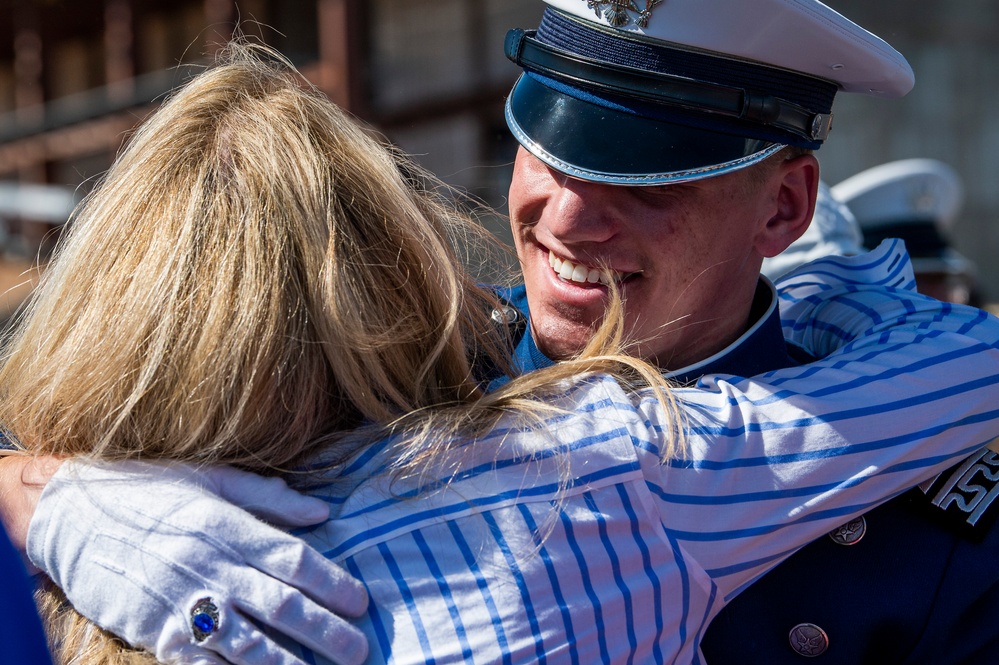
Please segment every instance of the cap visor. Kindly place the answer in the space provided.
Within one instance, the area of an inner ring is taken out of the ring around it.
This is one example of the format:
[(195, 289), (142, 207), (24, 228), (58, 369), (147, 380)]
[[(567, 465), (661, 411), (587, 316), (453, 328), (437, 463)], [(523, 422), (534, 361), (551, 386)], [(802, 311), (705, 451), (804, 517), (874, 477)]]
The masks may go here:
[(507, 122), (516, 139), (531, 153), (556, 170), (581, 179), (618, 184), (651, 185), (697, 180), (740, 169), (760, 161), (780, 150), (783, 145), (643, 117), (584, 101), (550, 88), (523, 74), (513, 88), (506, 105)]

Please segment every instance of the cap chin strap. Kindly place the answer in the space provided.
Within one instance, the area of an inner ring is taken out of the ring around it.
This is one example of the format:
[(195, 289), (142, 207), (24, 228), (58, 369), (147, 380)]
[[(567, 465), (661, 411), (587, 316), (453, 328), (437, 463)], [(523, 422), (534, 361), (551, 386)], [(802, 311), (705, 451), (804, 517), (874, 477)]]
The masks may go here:
[(753, 93), (744, 89), (699, 81), (693, 79), (603, 62), (554, 48), (535, 39), (536, 31), (513, 29), (506, 34), (505, 47), (507, 57), (521, 67), (587, 89), (615, 94), (680, 108), (722, 115), (786, 131), (810, 141), (825, 141), (832, 127), (832, 113), (814, 113), (799, 105), (770, 95)]

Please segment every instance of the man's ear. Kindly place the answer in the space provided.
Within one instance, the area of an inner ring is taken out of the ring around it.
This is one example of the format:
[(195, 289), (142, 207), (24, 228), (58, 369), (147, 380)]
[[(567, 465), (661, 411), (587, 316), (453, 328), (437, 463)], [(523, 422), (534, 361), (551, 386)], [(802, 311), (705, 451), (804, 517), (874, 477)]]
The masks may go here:
[(758, 235), (756, 241), (756, 249), (763, 257), (773, 257), (785, 250), (790, 244), (804, 233), (811, 221), (815, 209), (819, 179), (819, 164), (811, 153), (780, 162), (767, 185), (777, 189), (773, 215)]

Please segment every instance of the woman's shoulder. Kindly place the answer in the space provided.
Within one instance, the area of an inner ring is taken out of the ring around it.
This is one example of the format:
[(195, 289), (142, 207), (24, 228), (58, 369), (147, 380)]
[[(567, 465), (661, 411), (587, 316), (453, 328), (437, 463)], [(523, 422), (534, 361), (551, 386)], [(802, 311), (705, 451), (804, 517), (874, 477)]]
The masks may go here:
[(518, 504), (556, 502), (568, 496), (620, 483), (645, 482), (640, 458), (649, 437), (635, 432), (647, 427), (637, 405), (642, 399), (628, 392), (610, 378), (597, 375), (571, 384), (543, 411), (534, 416), (512, 415), (505, 417), (485, 436), (456, 443), (451, 452), (422, 468), (399, 470), (393, 463), (393, 448), (388, 440), (364, 452), (326, 485), (312, 493), (331, 503), (331, 521), (302, 534), (329, 557), (340, 558), (430, 524)]

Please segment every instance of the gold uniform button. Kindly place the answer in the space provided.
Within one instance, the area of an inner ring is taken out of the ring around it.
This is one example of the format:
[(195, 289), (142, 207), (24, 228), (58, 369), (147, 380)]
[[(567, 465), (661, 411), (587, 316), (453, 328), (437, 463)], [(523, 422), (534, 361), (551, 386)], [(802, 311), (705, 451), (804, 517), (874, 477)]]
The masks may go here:
[(792, 649), (801, 656), (808, 657), (816, 657), (821, 655), (828, 649), (829, 639), (824, 630), (818, 626), (810, 623), (801, 623), (792, 628), (789, 634), (789, 642)]

